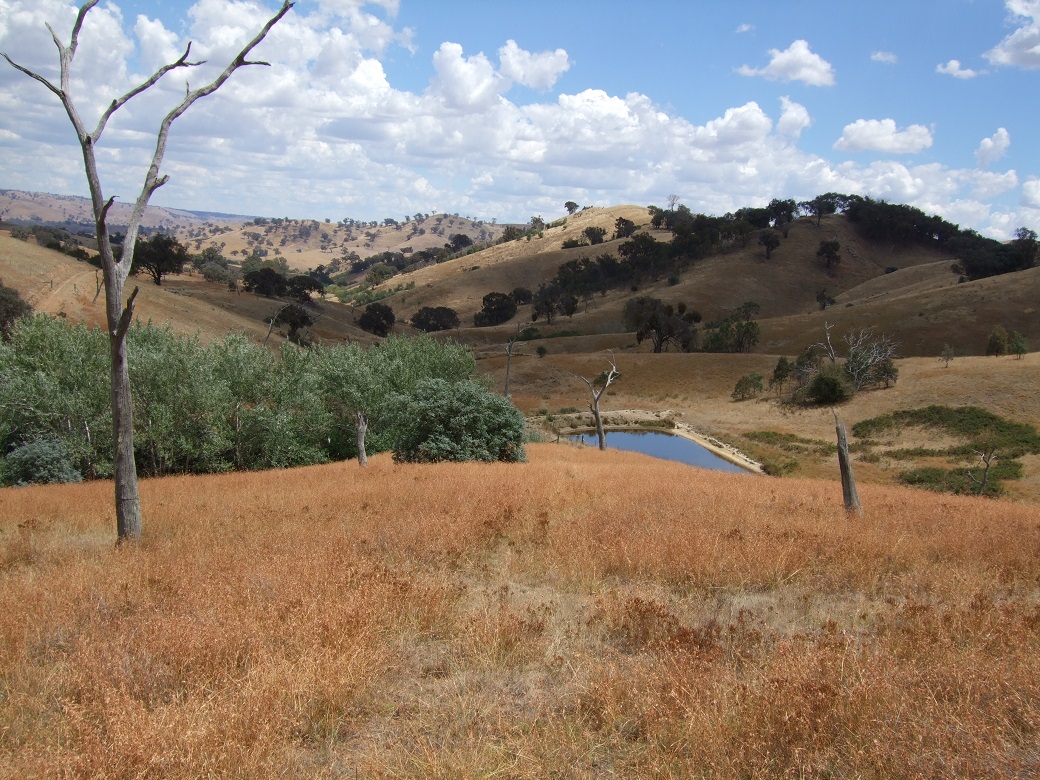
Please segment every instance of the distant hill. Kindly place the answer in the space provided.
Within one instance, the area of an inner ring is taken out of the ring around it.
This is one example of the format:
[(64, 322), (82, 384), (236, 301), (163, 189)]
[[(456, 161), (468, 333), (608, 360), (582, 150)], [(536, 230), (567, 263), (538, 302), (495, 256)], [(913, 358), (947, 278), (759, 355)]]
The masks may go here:
[[(983, 354), (989, 331), (997, 324), (1022, 332), (1033, 347), (1040, 345), (1040, 268), (965, 282), (956, 270), (956, 259), (935, 249), (865, 240), (843, 215), (824, 216), (818, 227), (812, 218), (797, 219), (769, 260), (755, 240), (699, 261), (675, 277), (607, 292), (583, 303), (573, 317), (560, 317), (551, 324), (532, 321), (531, 305), (521, 306), (515, 318), (495, 328), (473, 328), (473, 317), (488, 292), (508, 293), (520, 286), (535, 290), (569, 260), (617, 253), (622, 240), (563, 250), (563, 242), (581, 238), (588, 227), (603, 228), (610, 237), (617, 219), (624, 218), (663, 242), (672, 234), (652, 228), (646, 207), (629, 205), (584, 209), (517, 240), (498, 243), (506, 227), (454, 215), (418, 215), (399, 221), (372, 222), (212, 217), (181, 210), (160, 209), (149, 215), (152, 224), (174, 233), (194, 253), (212, 244), (233, 261), (257, 252), (268, 257), (283, 255), (294, 269), (302, 271), (346, 257), (366, 258), (385, 252), (413, 253), (443, 247), (453, 235), (466, 234), (476, 245), (471, 253), (395, 276), (381, 287), (388, 293), (400, 285), (407, 287), (383, 300), (395, 310), (400, 328), (423, 306), (449, 306), (458, 312), (463, 326), (455, 335), (480, 349), (496, 350), (522, 326), (533, 325), (556, 352), (580, 353), (606, 349), (636, 349), (634, 337), (622, 325), (622, 308), (633, 295), (649, 295), (699, 311), (706, 322), (724, 317), (747, 300), (759, 303), (762, 335), (756, 353), (792, 355), (821, 338), (825, 322), (841, 333), (853, 328), (875, 327), (896, 337), (901, 355), (935, 356), (948, 344), (962, 354)], [(182, 328), (190, 331), (203, 322), (219, 336), (222, 313), (255, 320), (257, 332), (267, 335), (262, 321), (273, 303), (230, 293), (195, 276), (174, 277), (153, 295), (174, 294), (214, 309), (211, 317), (192, 311)], [(83, 199), (4, 191), (0, 206), (7, 219), (13, 211), (40, 222), (46, 217), (80, 218), (88, 203)], [(370, 338), (352, 326), (358, 310), (325, 301), (326, 312), (316, 329), (327, 339)], [(815, 255), (821, 241), (834, 239), (842, 246), (842, 261), (828, 270)], [(57, 272), (46, 284), (79, 275), (93, 296), (93, 269), (65, 258), (71, 270)], [(820, 291), (835, 301), (821, 312), (817, 301)], [(173, 323), (179, 316), (177, 306), (162, 308)], [(15, 281), (19, 275), (10, 266), (0, 274)], [(47, 291), (48, 305), (60, 307), (52, 291)], [(28, 263), (39, 270), (48, 265), (35, 258)], [(241, 327), (229, 321), (225, 330)], [(82, 319), (93, 319), (84, 308)]]
[[(94, 222), (90, 199), (82, 197), (12, 190), (0, 190), (0, 221), (18, 224), (37, 224), (42, 223), (59, 225), (73, 232), (79, 229), (94, 231)], [(188, 223), (216, 222), (234, 224), (252, 220), (251, 216), (235, 215), (148, 206), (142, 224), (145, 228), (171, 230)], [(113, 227), (128, 224), (133, 204), (117, 201), (110, 211), (110, 223)]]

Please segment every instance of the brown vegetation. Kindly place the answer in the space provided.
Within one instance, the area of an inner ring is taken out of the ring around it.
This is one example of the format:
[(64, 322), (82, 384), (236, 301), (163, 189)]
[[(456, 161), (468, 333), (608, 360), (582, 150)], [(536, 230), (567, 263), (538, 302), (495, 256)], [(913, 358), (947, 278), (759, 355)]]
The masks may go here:
[(1031, 777), (1040, 772), (1040, 600), (1040, 508), (861, 484), (865, 520), (846, 520), (837, 483), (711, 473), (633, 455), (534, 444), (528, 464), (402, 466), (381, 455), (365, 471), (346, 463), (284, 472), (152, 480), (141, 485), (148, 522), (138, 550), (111, 547), (108, 483), (7, 489), (0, 492), (0, 776), (133, 777), (719, 777)]

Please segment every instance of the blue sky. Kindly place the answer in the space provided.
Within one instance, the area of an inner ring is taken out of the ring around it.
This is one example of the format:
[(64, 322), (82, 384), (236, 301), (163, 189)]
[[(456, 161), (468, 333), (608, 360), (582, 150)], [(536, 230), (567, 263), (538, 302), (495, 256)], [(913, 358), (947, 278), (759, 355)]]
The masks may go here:
[[(154, 204), (268, 216), (375, 219), (437, 210), (508, 222), (560, 215), (567, 199), (584, 205), (663, 204), (674, 192), (693, 210), (717, 214), (777, 197), (803, 199), (830, 190), (907, 202), (994, 237), (1009, 238), (1020, 225), (1040, 230), (1040, 112), (1035, 105), (1040, 69), (1040, 0), (913, 0), (909, 2), (686, 2), (427, 0), (301, 0), (255, 53), (273, 66), (241, 70), (218, 94), (199, 103), (175, 124), (163, 169), (172, 179), (153, 198)], [(220, 0), (104, 0), (90, 13), (76, 61), (81, 112), (95, 121), (102, 105), (192, 41), (199, 56), (223, 65), (275, 9), (274, 3)], [(0, 187), (85, 195), (84, 179), (68, 122), (53, 94), (0, 61)], [(126, 106), (107, 128), (101, 146), (106, 191), (128, 201), (140, 188), (158, 119), (184, 89), (183, 70)], [(0, 0), (0, 49), (19, 63), (53, 77), (57, 59), (45, 22), (67, 39), (76, 7), (63, 0)], [(195, 86), (213, 72), (203, 68), (187, 75)]]

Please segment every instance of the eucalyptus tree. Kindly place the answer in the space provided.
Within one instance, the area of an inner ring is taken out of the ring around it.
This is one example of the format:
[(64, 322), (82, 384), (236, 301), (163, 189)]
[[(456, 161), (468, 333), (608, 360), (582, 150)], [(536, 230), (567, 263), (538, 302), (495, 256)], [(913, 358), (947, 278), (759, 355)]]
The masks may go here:
[[(318, 350), (317, 371), (336, 434), (342, 434), (353, 428), (358, 461), (361, 466), (367, 465), (368, 435), (371, 425), (378, 449), (385, 449), (392, 444), (394, 424), (388, 411), (389, 398), (412, 395), (419, 382), (425, 379), (437, 379), (452, 383), (470, 379), (475, 371), (475, 361), (471, 352), (464, 346), (452, 341), (440, 342), (424, 334), (409, 338), (391, 335), (378, 345), (366, 348), (353, 344), (323, 347)], [(342, 447), (334, 447), (334, 455), (342, 452)]]
[(199, 66), (203, 62), (189, 60), (191, 43), (177, 60), (161, 66), (150, 76), (124, 94), (111, 100), (101, 115), (94, 129), (90, 130), (82, 118), (71, 89), (73, 63), (86, 17), (100, 0), (89, 0), (80, 7), (66, 46), (51, 26), (46, 25), (59, 54), (60, 74), (58, 83), (14, 61), (5, 52), (0, 54), (14, 68), (42, 84), (58, 98), (74, 128), (81, 149), (96, 228), (97, 245), (103, 268), (110, 361), (112, 418), (114, 437), (114, 472), (117, 537), (119, 542), (139, 540), (142, 532), (142, 519), (133, 441), (133, 413), (126, 342), (127, 332), (133, 317), (137, 287), (124, 299), (124, 286), (130, 272), (140, 225), (150, 198), (169, 178), (160, 172), (171, 125), (198, 100), (217, 91), (239, 67), (266, 63), (247, 59), (250, 53), (293, 6), (291, 0), (284, 0), (279, 10), (241, 50), (212, 82), (195, 89), (188, 87), (182, 99), (162, 119), (157, 132), (156, 146), (140, 192), (134, 203), (124, 239), (122, 256), (117, 260), (113, 253), (108, 224), (108, 215), (115, 197), (105, 197), (99, 173), (96, 150), (109, 121), (116, 112), (134, 98), (150, 89), (171, 71)]

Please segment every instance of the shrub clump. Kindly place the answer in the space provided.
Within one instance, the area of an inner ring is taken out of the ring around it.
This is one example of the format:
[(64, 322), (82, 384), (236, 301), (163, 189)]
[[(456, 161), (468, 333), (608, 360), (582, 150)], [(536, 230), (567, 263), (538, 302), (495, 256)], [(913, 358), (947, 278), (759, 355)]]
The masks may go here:
[(82, 476), (74, 464), (72, 455), (61, 441), (53, 438), (38, 438), (14, 448), (4, 459), (3, 470), (3, 483), (11, 485), (46, 484), (81, 482)]
[(405, 396), (398, 396), (392, 404), (397, 434), (393, 450), (394, 460), (398, 462), (423, 463), (446, 461), (518, 462), (524, 460), (525, 421), (520, 411), (508, 400), (494, 394), (481, 385), (470, 381), (452, 383), (441, 379), (425, 379), (418, 382), (413, 392)]

